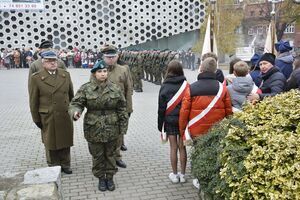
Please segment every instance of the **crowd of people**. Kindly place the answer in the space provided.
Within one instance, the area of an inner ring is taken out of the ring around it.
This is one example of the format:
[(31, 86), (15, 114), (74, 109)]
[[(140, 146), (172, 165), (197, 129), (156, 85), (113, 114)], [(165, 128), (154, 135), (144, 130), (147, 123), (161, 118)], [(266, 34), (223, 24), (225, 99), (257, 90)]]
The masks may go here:
[[(197, 81), (191, 84), (186, 83), (186, 79), (184, 76), (181, 62), (173, 61), (168, 64), (166, 76), (159, 92), (158, 129), (162, 134), (166, 134), (170, 144), (170, 158), (172, 171), (169, 175), (169, 179), (174, 183), (185, 182), (186, 154), (186, 150), (183, 144), (192, 144), (196, 138), (208, 133), (209, 129), (216, 123), (235, 112), (242, 112), (242, 108), (247, 102), (254, 104), (258, 103), (267, 97), (270, 97), (292, 89), (300, 89), (300, 56), (294, 57), (290, 52), (292, 49), (287, 41), (281, 41), (276, 44), (276, 49), (279, 53), (278, 57), (271, 53), (265, 53), (261, 55), (255, 54), (251, 60), (253, 65), (251, 69), (247, 63), (238, 58), (232, 60), (230, 64), (229, 75), (224, 77), (222, 71), (217, 69), (217, 56), (213, 53), (207, 53), (202, 56)], [(178, 172), (177, 165), (178, 160), (177, 153), (179, 149), (181, 172)], [(199, 188), (199, 181), (194, 178), (193, 183), (195, 187)]]
[[(161, 85), (167, 67), (167, 63), (174, 59), (178, 59), (187, 69), (194, 70), (196, 57), (194, 53), (190, 50), (186, 51), (152, 50), (132, 50), (130, 51), (126, 50), (120, 51), (119, 49), (118, 53), (119, 57), (118, 64), (125, 64), (129, 67), (132, 77), (134, 91), (139, 92), (143, 92), (142, 80), (148, 81), (158, 85)], [(67, 50), (63, 49), (58, 51), (57, 54), (58, 58), (63, 62), (66, 68), (92, 68), (98, 59), (102, 58), (102, 51), (89, 49), (87, 50), (81, 50), (75, 47), (71, 50)], [(17, 48), (12, 50), (4, 49), (6, 48), (1, 49), (0, 60), (0, 66), (4, 67), (8, 69), (15, 68), (28, 68), (31, 63), (38, 59), (38, 55), (41, 51), (41, 47), (37, 48), (34, 52), (32, 48), (26, 48), (23, 45), (22, 49)]]
[[(130, 116), (133, 111), (132, 100), (133, 91), (139, 89), (135, 87), (136, 72), (139, 80), (143, 78), (153, 82), (160, 81), (161, 86), (158, 96), (158, 130), (167, 137), (161, 137), (170, 142), (170, 160), (172, 171), (168, 176), (172, 183), (186, 183), (186, 172), (187, 154), (185, 146), (193, 143), (197, 137), (207, 133), (212, 125), (235, 112), (241, 112), (245, 103), (258, 103), (267, 97), (276, 95), (291, 89), (300, 89), (300, 57), (293, 57), (290, 63), (290, 52), (291, 48), (287, 42), (281, 41), (276, 45), (279, 56), (269, 53), (265, 53), (261, 55), (255, 54), (252, 59), (252, 67), (237, 58), (231, 61), (229, 75), (225, 76), (217, 66), (218, 59), (217, 55), (211, 52), (202, 55), (198, 71), (197, 81), (193, 83), (188, 83), (184, 75), (184, 62), (180, 61), (177, 53), (170, 51), (124, 51), (120, 53), (117, 48), (111, 45), (104, 45), (98, 54), (97, 60), (93, 60), (93, 65), (90, 69), (91, 75), (74, 95), (72, 79), (68, 71), (66, 63), (53, 48), (53, 42), (44, 40), (39, 47), (38, 58), (30, 63), (29, 67), (28, 88), (30, 103), (30, 109), (33, 121), (41, 131), (42, 141), (45, 147), (45, 153), (48, 166), (61, 166), (62, 171), (66, 174), (72, 174), (70, 149), (73, 144), (73, 121), (78, 121), (85, 109), (87, 110), (83, 122), (84, 136), (87, 141), (93, 163), (92, 172), (99, 180), (98, 187), (100, 191), (115, 191), (114, 176), (117, 172), (117, 167), (126, 168), (126, 164), (122, 159), (121, 151), (126, 151), (127, 147), (124, 143), (124, 136), (127, 131)], [(159, 72), (154, 70), (149, 73), (149, 67), (158, 68)], [(193, 180), (194, 186), (199, 186), (197, 180)], [(160, 79), (153, 76), (151, 81), (151, 73), (156, 74)], [(177, 167), (179, 159), (180, 165), (180, 171)]]

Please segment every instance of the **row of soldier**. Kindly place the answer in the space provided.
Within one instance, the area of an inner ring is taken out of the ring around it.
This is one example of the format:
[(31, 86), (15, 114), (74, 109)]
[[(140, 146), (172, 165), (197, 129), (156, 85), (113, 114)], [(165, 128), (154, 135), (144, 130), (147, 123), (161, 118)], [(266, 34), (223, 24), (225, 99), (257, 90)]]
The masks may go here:
[(146, 50), (144, 51), (124, 51), (120, 54), (119, 61), (121, 64), (125, 64), (129, 66), (132, 76), (134, 90), (137, 92), (142, 92), (142, 79), (153, 83), (161, 86), (162, 81), (162, 77), (164, 77), (166, 72), (167, 66), (169, 62), (178, 57), (177, 52), (173, 51), (166, 51)]

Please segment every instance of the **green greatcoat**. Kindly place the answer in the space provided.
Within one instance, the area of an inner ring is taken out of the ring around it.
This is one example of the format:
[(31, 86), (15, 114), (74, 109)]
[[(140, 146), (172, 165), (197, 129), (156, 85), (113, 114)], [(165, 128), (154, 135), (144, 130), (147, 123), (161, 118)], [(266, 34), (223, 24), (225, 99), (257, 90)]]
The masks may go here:
[[(33, 74), (42, 70), (43, 69), (42, 64), (42, 58), (38, 58), (38, 59), (31, 63), (29, 67), (28, 84), (28, 88), (30, 88), (30, 83), (32, 74)], [(58, 60), (58, 68), (65, 69), (66, 71), (66, 67), (63, 61), (59, 59)]]
[(91, 77), (90, 82), (82, 85), (71, 102), (69, 106), (69, 112), (72, 117), (76, 111), (82, 113), (85, 107), (87, 111), (84, 117), (84, 135), (87, 141), (91, 143), (103, 143), (111, 141), (117, 139), (121, 135), (125, 134), (127, 130), (128, 114), (126, 108), (126, 102), (124, 97), (121, 91), (117, 85), (110, 82), (108, 82), (103, 86), (96, 81), (94, 77)]
[(56, 74), (54, 75), (50, 75), (49, 72), (44, 69), (40, 71), (35, 73), (31, 77), (31, 83), (29, 88), (30, 104), (30, 108), (32, 117), (34, 122), (41, 122), (43, 127), (41, 131), (42, 131), (42, 140), (47, 150), (57, 150), (73, 146), (73, 124), (71, 119), (68, 114), (68, 106), (70, 102), (74, 95), (72, 82), (70, 76), (68, 72), (62, 69), (57, 69)]

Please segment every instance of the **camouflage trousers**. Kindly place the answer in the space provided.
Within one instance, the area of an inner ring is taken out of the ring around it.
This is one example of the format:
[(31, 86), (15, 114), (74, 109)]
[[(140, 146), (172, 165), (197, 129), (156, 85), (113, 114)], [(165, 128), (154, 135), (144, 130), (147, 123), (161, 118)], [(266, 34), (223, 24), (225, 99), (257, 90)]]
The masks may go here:
[(117, 139), (104, 143), (88, 143), (88, 145), (89, 151), (93, 158), (92, 171), (94, 176), (98, 178), (104, 178), (111, 179), (113, 176), (117, 171), (118, 170), (116, 166), (116, 157)]
[(116, 156), (116, 160), (122, 160), (121, 149), (121, 147), (124, 143), (124, 136), (123, 134), (119, 136), (117, 140)]
[(46, 153), (46, 158), (48, 166), (61, 166), (63, 168), (69, 168), (70, 166), (70, 147), (66, 148), (65, 148), (57, 150), (51, 150), (45, 149)]
[(133, 83), (134, 89), (134, 90), (141, 89), (142, 89), (142, 84), (141, 75), (139, 74), (132, 74)]

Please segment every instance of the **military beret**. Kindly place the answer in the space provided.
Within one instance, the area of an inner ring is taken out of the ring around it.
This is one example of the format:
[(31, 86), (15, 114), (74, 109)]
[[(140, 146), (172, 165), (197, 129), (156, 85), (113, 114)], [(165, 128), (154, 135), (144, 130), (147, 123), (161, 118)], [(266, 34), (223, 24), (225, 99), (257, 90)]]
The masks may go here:
[(43, 40), (45, 41), (42, 41), (39, 47), (40, 48), (42, 49), (51, 48), (53, 47), (53, 45), (52, 41), (47, 40)]
[(95, 73), (97, 70), (107, 68), (107, 67), (106, 63), (102, 60), (99, 59), (99, 61), (98, 59), (91, 70), (91, 73)]
[(49, 51), (45, 51), (40, 54), (40, 55), (42, 58), (51, 59), (57, 59), (57, 56), (55, 52), (50, 50)]
[(116, 47), (112, 45), (108, 45), (108, 44), (104, 46), (103, 46), (100, 51), (105, 55), (103, 56), (116, 56), (118, 51)]

